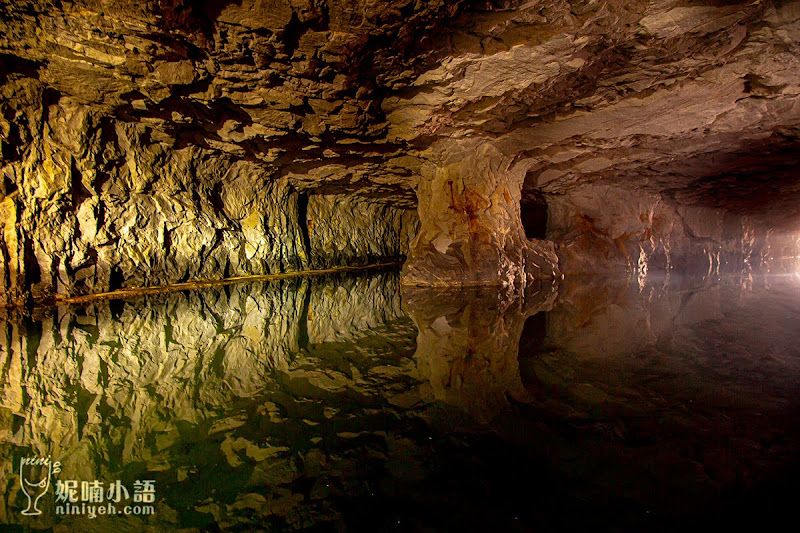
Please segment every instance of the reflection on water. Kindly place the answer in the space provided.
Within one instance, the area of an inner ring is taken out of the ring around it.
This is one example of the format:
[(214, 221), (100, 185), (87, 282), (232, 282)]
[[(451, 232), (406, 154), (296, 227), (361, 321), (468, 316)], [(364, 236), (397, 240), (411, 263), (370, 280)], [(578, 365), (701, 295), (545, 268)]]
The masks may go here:
[[(280, 283), (242, 285), (85, 307), (64, 307), (34, 319), (3, 322), (0, 350), (0, 481), (6, 489), (0, 501), (0, 524), (59, 531), (176, 530), (556, 531), (580, 529), (670, 531), (688, 522), (731, 526), (760, 525), (790, 513), (797, 490), (800, 389), (800, 287), (783, 278), (662, 283), (658, 287), (618, 281), (580, 280), (528, 289), (523, 295), (479, 289), (454, 293), (416, 289), (400, 291), (396, 271), (369, 275), (317, 278)], [(58, 516), (52, 487), (38, 503), (42, 516), (23, 516), (28, 501), (18, 479), (20, 459), (35, 456), (61, 462), (55, 480), (101, 481), (107, 489), (116, 480), (131, 488), (137, 480), (153, 480), (156, 492), (151, 516)]]

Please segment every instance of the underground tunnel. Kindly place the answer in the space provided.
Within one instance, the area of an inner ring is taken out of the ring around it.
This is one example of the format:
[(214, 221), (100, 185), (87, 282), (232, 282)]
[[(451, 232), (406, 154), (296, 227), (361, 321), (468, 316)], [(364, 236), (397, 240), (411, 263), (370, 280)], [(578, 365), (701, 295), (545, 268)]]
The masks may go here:
[(0, 1), (0, 435), (0, 524), (14, 531), (654, 531), (694, 528), (768, 529), (791, 517), (800, 471), (800, 173), (800, 1), (580, 0), (428, 0)]

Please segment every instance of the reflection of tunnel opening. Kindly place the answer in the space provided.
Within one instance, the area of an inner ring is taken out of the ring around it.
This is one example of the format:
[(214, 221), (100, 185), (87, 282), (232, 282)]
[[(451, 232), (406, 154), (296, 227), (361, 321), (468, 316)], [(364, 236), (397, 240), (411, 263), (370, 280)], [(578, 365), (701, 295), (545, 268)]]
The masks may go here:
[(526, 389), (531, 393), (535, 393), (540, 391), (541, 387), (535, 371), (535, 364), (544, 347), (546, 334), (547, 316), (547, 312), (539, 312), (529, 317), (526, 321), (523, 328), (520, 339), (518, 360), (521, 380)]
[(545, 239), (546, 235), (548, 213), (547, 212), (547, 204), (543, 195), (537, 191), (523, 192), (520, 204), (520, 211), (522, 224), (527, 238)]

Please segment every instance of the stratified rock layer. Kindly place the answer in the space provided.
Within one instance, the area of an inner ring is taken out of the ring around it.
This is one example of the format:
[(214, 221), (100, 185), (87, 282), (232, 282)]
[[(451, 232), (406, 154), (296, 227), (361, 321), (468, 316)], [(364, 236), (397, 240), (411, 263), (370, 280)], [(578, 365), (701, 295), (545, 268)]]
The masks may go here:
[(4, 168), (11, 185), (1, 205), (6, 218), (3, 239), (6, 257), (4, 264), (5, 292), (10, 299), (22, 300), (29, 290), (37, 301), (52, 295), (101, 292), (120, 288), (157, 285), (200, 278), (205, 279), (397, 260), (403, 257), (416, 226), (415, 216), (401, 209), (340, 193), (325, 195), (306, 193), (259, 165), (196, 146), (172, 149), (152, 139), (150, 129), (139, 123), (110, 122), (68, 97), (37, 108), (44, 98), (42, 85), (32, 79), (4, 85), (8, 98), (6, 105), (18, 104), (27, 116), (18, 134), (29, 141), (19, 157)]
[[(678, 219), (710, 216), (726, 230), (707, 251), (734, 249), (758, 236), (793, 233), (800, 219), (800, 185), (796, 173), (800, 125), (800, 9), (798, 1), (726, 2), (701, 5), (686, 0), (569, 2), (444, 0), (412, 2), (253, 0), (196, 5), (182, 0), (102, 3), (91, 0), (57, 3), (34, 0), (0, 3), (0, 154), (2, 158), (3, 290), (12, 300), (140, 283), (165, 283), (187, 278), (251, 273), (404, 257), (415, 223), (402, 210), (419, 208), (422, 234), (411, 248), (405, 283), (413, 285), (516, 284), (559, 274), (550, 244), (526, 239), (520, 230), (519, 202), (542, 197), (555, 213), (548, 231), (526, 235), (540, 240), (570, 233), (569, 241), (555, 243), (567, 273), (635, 267), (631, 252), (669, 256), (670, 265), (694, 265), (706, 232), (677, 236)], [(592, 212), (616, 209), (615, 196), (672, 213), (659, 218), (655, 210), (620, 209), (620, 213), (672, 220), (641, 229), (635, 219), (619, 217), (601, 228)], [(620, 256), (591, 258), (593, 247), (570, 244), (593, 239), (595, 229), (604, 243), (622, 242)], [(329, 197), (318, 204), (321, 217), (343, 216), (324, 229), (314, 217), (315, 195)]]

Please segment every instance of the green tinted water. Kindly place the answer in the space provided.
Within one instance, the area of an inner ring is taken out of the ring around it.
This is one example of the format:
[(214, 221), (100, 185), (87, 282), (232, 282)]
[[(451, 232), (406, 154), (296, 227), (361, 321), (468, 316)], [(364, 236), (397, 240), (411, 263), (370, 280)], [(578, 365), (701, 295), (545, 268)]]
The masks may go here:
[[(571, 281), (524, 292), (400, 290), (397, 271), (234, 286), (129, 301), (59, 308), (29, 319), (4, 322), (0, 358), (0, 480), (6, 488), (0, 504), (0, 523), (21, 530), (90, 531), (295, 531), (457, 531), (671, 530), (691, 524), (738, 527), (763, 524), (789, 512), (796, 484), (800, 390), (800, 287), (788, 278), (675, 281), (642, 288), (626, 281)], [(80, 483), (97, 481), (104, 488), (99, 506), (108, 506), (109, 488), (118, 480), (131, 493), (113, 504), (117, 515), (60, 514), (55, 482), (76, 481), (78, 505), (86, 502)], [(42, 515), (22, 516), (28, 500), (19, 483), (19, 463), (23, 457), (50, 457), (62, 465), (38, 505)], [(134, 501), (135, 483), (153, 481), (153, 503)]]

